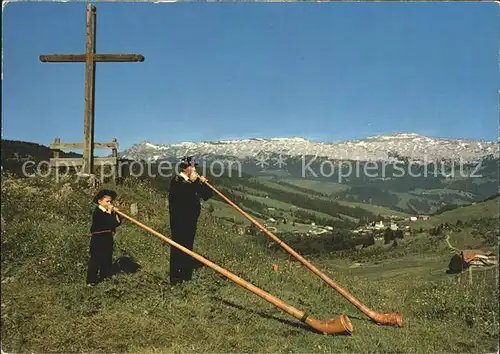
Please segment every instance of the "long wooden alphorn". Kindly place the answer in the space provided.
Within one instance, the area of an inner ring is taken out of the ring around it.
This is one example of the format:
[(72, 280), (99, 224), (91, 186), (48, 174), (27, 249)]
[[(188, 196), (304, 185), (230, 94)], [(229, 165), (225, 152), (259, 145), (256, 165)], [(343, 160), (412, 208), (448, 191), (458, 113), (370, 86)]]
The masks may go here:
[(131, 217), (116, 209), (114, 209), (116, 213), (145, 230), (158, 237), (172, 246), (186, 253), (197, 260), (213, 269), (232, 281), (268, 301), (274, 305), (320, 332), (324, 334), (351, 334), (353, 330), (352, 323), (346, 314), (341, 314), (337, 319), (331, 320), (319, 320), (311, 316), (305, 312), (299, 310), (257, 287), (200, 255), (190, 250), (143, 224)]
[(208, 181), (203, 182), (229, 204), (254, 224), (268, 236), (276, 242), (289, 253), (297, 259), (310, 270), (317, 275), (338, 292), (363, 313), (377, 323), (385, 325), (395, 325), (402, 327), (403, 325), (401, 312), (381, 314), (373, 311), (359, 301), (344, 289), (337, 284), (321, 271), (313, 265), (289, 246), (275, 235), (268, 230), (256, 220), (244, 211), (222, 193), (212, 186)]

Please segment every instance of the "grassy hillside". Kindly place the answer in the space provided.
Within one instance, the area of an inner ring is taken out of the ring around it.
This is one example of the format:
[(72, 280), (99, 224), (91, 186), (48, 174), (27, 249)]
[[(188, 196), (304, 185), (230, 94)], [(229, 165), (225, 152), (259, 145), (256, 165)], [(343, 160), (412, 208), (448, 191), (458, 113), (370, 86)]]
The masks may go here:
[[(139, 271), (131, 274), (121, 273), (94, 288), (87, 288), (84, 283), (89, 241), (88, 230), (92, 208), (90, 201), (94, 192), (70, 180), (54, 186), (49, 179), (36, 178), (20, 180), (4, 176), (2, 182), (2, 314), (2, 349), (7, 352), (157, 352), (261, 352), (390, 353), (493, 352), (498, 350), (498, 290), (495, 270), (477, 272), (472, 286), (445, 273), (451, 253), (443, 247), (443, 238), (420, 234), (407, 237), (396, 247), (378, 244), (359, 251), (336, 252), (331, 249), (331, 239), (306, 239), (283, 235), (284, 239), (305, 254), (308, 259), (369, 307), (378, 312), (403, 311), (404, 328), (395, 328), (375, 325), (332, 289), (278, 247), (269, 247), (270, 240), (263, 235), (240, 235), (235, 224), (211, 215), (208, 203), (204, 205), (194, 250), (290, 304), (320, 319), (334, 318), (346, 311), (355, 329), (351, 336), (323, 336), (302, 325), (299, 321), (207, 267), (198, 268), (192, 282), (174, 287), (168, 284), (169, 245), (126, 222), (116, 234), (115, 258), (126, 255), (141, 265)], [(169, 236), (168, 208), (163, 194), (146, 181), (126, 180), (125, 184), (116, 188), (119, 194), (117, 206), (126, 213), (131, 203), (139, 204), (138, 220)], [(273, 264), (279, 265), (279, 271), (273, 271)], [(353, 267), (354, 262), (361, 262), (361, 266)]]
[[(5, 161), (14, 160), (19, 162), (25, 160), (30, 159), (37, 161), (47, 160), (53, 157), (53, 151), (48, 147), (40, 144), (22, 141), (12, 140), (8, 140), (2, 139), (1, 142), (2, 160)], [(66, 153), (59, 150), (55, 150), (60, 152), (60, 157), (80, 157), (83, 155), (72, 152)]]
[(338, 201), (340, 204), (353, 207), (357, 207), (365, 209), (368, 211), (373, 213), (379, 215), (386, 217), (394, 216), (402, 218), (408, 217), (409, 215), (410, 214), (406, 213), (400, 211), (394, 210), (384, 207), (377, 205), (369, 204), (365, 203)]
[(465, 222), (470, 219), (491, 218), (498, 218), (500, 202), (500, 196), (486, 201), (466, 206), (459, 206), (455, 209), (443, 212), (439, 214), (432, 215), (428, 220), (418, 220), (410, 224), (415, 228), (425, 228), (434, 227), (442, 223), (455, 223), (459, 221)]
[[(335, 198), (335, 193), (350, 189), (345, 185), (321, 181), (292, 179), (271, 181), (258, 178), (258, 183), (275, 190), (282, 191), (290, 193), (306, 195), (311, 198), (315, 198), (338, 203), (342, 205), (349, 206), (354, 208), (358, 207), (366, 210), (372, 213), (387, 216), (393, 215), (403, 217), (409, 216), (408, 214), (403, 212), (378, 205), (368, 204), (370, 203), (351, 202)], [(253, 194), (251, 190), (249, 188), (249, 193)]]
[(315, 191), (322, 194), (327, 195), (331, 195), (348, 189), (349, 187), (344, 184), (337, 183), (333, 182), (325, 183), (325, 181), (303, 179), (297, 178), (290, 178), (283, 182), (284, 185), (290, 185), (301, 188), (306, 192)]
[[(32, 174), (36, 172), (36, 168), (34, 168), (32, 163), (27, 163), (31, 161), (37, 163), (44, 161), (48, 161), (53, 157), (54, 153), (49, 147), (35, 143), (13, 140), (9, 140), (1, 139), (1, 158), (2, 170), (14, 173), (19, 176), (24, 175), (23, 166), (26, 162), (25, 168), (26, 174)], [(60, 154), (60, 157), (80, 157), (83, 155), (72, 152), (65, 152), (58, 150)]]

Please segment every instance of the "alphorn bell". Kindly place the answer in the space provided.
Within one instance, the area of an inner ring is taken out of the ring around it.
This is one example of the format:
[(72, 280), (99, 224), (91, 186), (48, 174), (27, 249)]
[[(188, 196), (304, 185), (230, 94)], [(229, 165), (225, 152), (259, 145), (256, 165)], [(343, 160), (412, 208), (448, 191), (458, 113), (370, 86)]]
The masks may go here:
[(200, 255), (188, 249), (136, 220), (120, 211), (115, 208), (115, 212), (121, 216), (173, 246), (186, 253), (200, 262), (208, 266), (239, 285), (270, 302), (279, 308), (305, 323), (319, 332), (325, 334), (351, 334), (353, 330), (352, 323), (346, 314), (341, 314), (337, 319), (329, 320), (319, 320), (311, 316), (305, 312), (299, 310), (284, 302), (263, 290), (257, 287)]
[(297, 259), (310, 270), (317, 275), (349, 301), (352, 304), (367, 316), (378, 324), (403, 326), (402, 319), (402, 313), (398, 312), (394, 313), (386, 313), (382, 314), (373, 311), (359, 301), (344, 289), (337, 284), (326, 275), (308, 261), (289, 246), (275, 235), (268, 230), (256, 220), (244, 211), (214, 187), (207, 181), (203, 182), (224, 200), (254, 224), (268, 236), (276, 242), (289, 253)]

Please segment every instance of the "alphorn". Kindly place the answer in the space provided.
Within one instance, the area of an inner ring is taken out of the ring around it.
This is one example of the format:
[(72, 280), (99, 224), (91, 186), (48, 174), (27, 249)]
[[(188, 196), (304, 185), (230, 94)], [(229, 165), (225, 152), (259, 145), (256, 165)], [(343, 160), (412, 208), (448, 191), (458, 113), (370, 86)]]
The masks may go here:
[(289, 253), (297, 259), (310, 270), (317, 275), (344, 297), (352, 304), (368, 317), (377, 323), (383, 325), (395, 325), (402, 327), (402, 312), (390, 313), (378, 313), (373, 311), (359, 301), (352, 295), (332, 280), (325, 274), (313, 265), (289, 246), (275, 235), (268, 230), (256, 220), (244, 211), (222, 193), (212, 186), (207, 180), (203, 182), (229, 204), (254, 224), (268, 236), (276, 242)]
[(298, 319), (302, 322), (308, 325), (324, 335), (331, 334), (351, 334), (353, 330), (352, 323), (346, 314), (341, 314), (337, 319), (329, 320), (320, 320), (310, 316), (307, 312), (301, 311), (248, 282), (227, 270), (221, 267), (202, 256), (188, 249), (138, 221), (118, 210), (114, 209), (116, 213), (145, 230), (151, 233), (169, 244), (194, 258), (200, 262), (208, 266), (234, 282), (273, 304), (277, 307)]

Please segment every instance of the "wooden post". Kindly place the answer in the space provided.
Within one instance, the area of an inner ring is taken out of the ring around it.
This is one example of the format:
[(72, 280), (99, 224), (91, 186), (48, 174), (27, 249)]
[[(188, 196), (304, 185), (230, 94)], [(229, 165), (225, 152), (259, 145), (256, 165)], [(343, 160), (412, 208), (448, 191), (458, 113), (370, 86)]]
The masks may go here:
[[(58, 150), (53, 152), (54, 156), (55, 159), (60, 158), (60, 152)], [(60, 144), (60, 138), (56, 137), (54, 140), (54, 144)]]
[[(112, 148), (112, 157), (117, 158), (118, 158), (118, 150), (117, 152), (118, 146), (117, 139), (115, 138), (113, 138), (112, 142), (116, 143), (116, 147)], [(113, 181), (116, 185), (117, 180), (118, 168), (117, 164), (119, 163), (119, 162), (112, 167), (113, 169)]]
[(472, 285), (473, 283), (472, 270), (472, 266), (469, 266), (468, 270), (469, 280), (469, 284)]
[(94, 119), (95, 97), (95, 76), (96, 62), (140, 62), (144, 61), (144, 56), (139, 54), (96, 54), (96, 6), (88, 3), (86, 17), (86, 54), (62, 54), (40, 55), (40, 62), (51, 62), (66, 63), (85, 62), (86, 67), (85, 74), (84, 120), (84, 140), (83, 165), (82, 172), (89, 174), (93, 174), (94, 158)]
[[(54, 159), (59, 159), (60, 157), (60, 151), (58, 150), (54, 150), (53, 153)], [(56, 182), (59, 182), (59, 173), (60, 171), (58, 167), (55, 168), (56, 173), (55, 174), (56, 178)], [(58, 137), (56, 137), (53, 143), (56, 144), (60, 144), (60, 138)]]
[(95, 97), (95, 68), (94, 55), (96, 52), (96, 30), (96, 7), (91, 4), (87, 4), (86, 29), (86, 60), (85, 64), (86, 68), (85, 73), (86, 77), (85, 82), (85, 87), (84, 100), (85, 104), (84, 123), (84, 137), (83, 168), (84, 173), (93, 174), (93, 157), (94, 119)]

